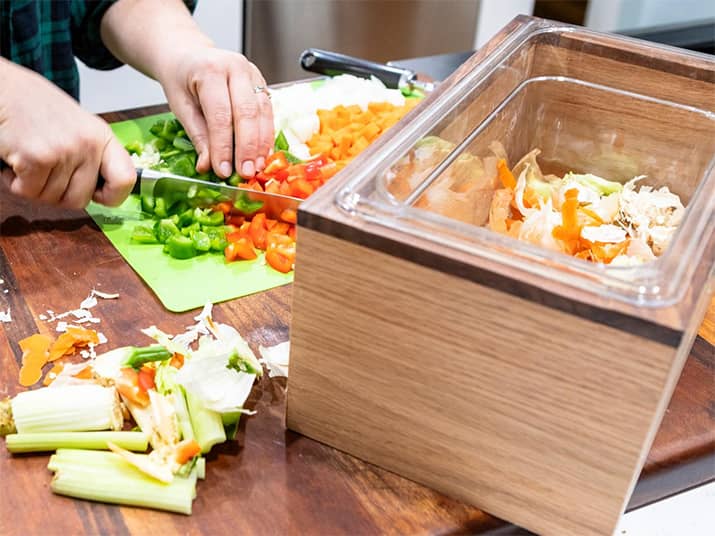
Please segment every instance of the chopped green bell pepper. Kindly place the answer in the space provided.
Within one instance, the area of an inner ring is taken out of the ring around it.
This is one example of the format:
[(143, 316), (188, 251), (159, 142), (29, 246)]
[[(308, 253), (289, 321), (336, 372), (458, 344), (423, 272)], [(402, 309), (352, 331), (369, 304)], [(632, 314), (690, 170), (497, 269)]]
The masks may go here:
[(160, 220), (155, 223), (154, 230), (155, 235), (157, 239), (160, 243), (166, 243), (170, 237), (180, 235), (180, 231), (178, 227), (172, 219), (166, 218)]
[(179, 259), (186, 259), (191, 258), (197, 255), (197, 251), (193, 241), (191, 238), (179, 234), (177, 235), (171, 235), (166, 242), (166, 251), (173, 257)]
[(131, 241), (138, 243), (145, 244), (154, 244), (159, 243), (152, 227), (145, 225), (137, 225), (133, 230), (131, 237)]
[(210, 209), (202, 209), (197, 207), (194, 211), (194, 221), (202, 225), (209, 226), (216, 226), (223, 225), (224, 221), (224, 216), (223, 212), (217, 211), (213, 211)]
[(210, 251), (211, 247), (211, 241), (209, 236), (206, 232), (202, 231), (193, 231), (190, 235), (195, 247), (198, 252), (206, 252)]

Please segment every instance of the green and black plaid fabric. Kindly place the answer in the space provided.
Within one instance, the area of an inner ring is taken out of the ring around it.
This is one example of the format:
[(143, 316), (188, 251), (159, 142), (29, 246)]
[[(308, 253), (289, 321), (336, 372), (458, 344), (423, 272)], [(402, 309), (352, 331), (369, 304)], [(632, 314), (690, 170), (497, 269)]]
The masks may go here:
[[(55, 83), (75, 98), (79, 98), (79, 75), (74, 59), (74, 55), (92, 68), (108, 70), (122, 65), (104, 45), (100, 36), (100, 25), (103, 15), (116, 0), (0, 0), (0, 54), (7, 59), (36, 71)], [(196, 0), (186, 0), (187, 5), (192, 11)]]

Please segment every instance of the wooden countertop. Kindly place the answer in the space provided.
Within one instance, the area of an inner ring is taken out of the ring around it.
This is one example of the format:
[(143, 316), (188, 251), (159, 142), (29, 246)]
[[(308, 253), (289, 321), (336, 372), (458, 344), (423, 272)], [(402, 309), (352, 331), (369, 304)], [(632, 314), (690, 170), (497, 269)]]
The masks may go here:
[[(79, 501), (53, 495), (49, 490), (50, 474), (46, 469), (48, 456), (11, 456), (0, 447), (0, 534), (124, 534), (321, 533), (325, 534), (422, 533), (518, 533), (522, 531), (469, 506), (284, 429), (285, 379), (264, 377), (255, 385), (250, 401), (258, 415), (242, 420), (238, 440), (214, 449), (208, 460), (206, 481), (200, 481), (192, 517)], [(21, 354), (17, 341), (33, 333), (50, 331), (53, 327), (37, 318), (48, 309), (63, 311), (76, 308), (92, 288), (122, 294), (118, 300), (102, 300), (93, 311), (103, 320), (98, 328), (109, 338), (108, 347), (148, 342), (138, 329), (153, 324), (176, 334), (192, 323), (195, 312), (176, 314), (167, 312), (84, 212), (73, 212), (32, 205), (0, 192), (0, 304), (0, 310), (11, 309), (13, 322), (0, 325), (0, 398), (17, 393)], [(632, 508), (715, 478), (715, 423), (713, 382), (715, 362), (715, 306), (713, 302), (682, 374), (631, 501)], [(275, 344), (288, 339), (291, 287), (287, 286), (215, 306), (216, 319), (235, 325), (253, 346)], [(105, 115), (109, 122), (165, 111), (163, 106)]]

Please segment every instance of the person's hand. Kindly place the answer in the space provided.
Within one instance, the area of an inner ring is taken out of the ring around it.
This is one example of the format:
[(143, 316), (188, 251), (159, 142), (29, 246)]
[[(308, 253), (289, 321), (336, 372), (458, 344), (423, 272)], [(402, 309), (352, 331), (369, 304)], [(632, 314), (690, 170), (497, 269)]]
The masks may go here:
[(272, 108), (265, 88), (266, 83), (259, 70), (241, 54), (207, 46), (189, 47), (167, 59), (157, 76), (164, 89), (170, 107), (184, 126), (198, 153), (197, 168), (199, 172), (206, 172), (211, 167), (217, 175), (225, 178), (231, 175), (234, 169), (243, 177), (250, 177), (265, 167), (265, 159), (273, 146), (274, 134)]
[[(91, 199), (110, 206), (118, 205), (129, 195), (135, 180), (135, 170), (130, 157), (113, 135), (107, 124), (97, 117), (81, 109), (77, 103), (58, 88), (37, 74), (0, 59), (0, 157), (9, 167), (3, 170), (0, 176), (4, 184), (12, 193), (68, 208), (84, 208)], [(94, 192), (100, 171), (106, 182), (100, 191)]]

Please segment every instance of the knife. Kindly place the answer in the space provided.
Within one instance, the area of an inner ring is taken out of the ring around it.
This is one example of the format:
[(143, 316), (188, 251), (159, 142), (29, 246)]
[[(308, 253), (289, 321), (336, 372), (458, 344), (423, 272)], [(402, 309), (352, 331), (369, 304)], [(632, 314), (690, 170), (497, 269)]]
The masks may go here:
[[(261, 209), (272, 219), (277, 219), (283, 210), (290, 209), (295, 211), (303, 200), (299, 198), (273, 193), (238, 187), (222, 183), (216, 183), (155, 170), (142, 168), (136, 168), (136, 182), (131, 193), (138, 193), (145, 197), (170, 197), (192, 199), (198, 205), (209, 207), (221, 202), (231, 202), (235, 209), (248, 215), (252, 214)], [(104, 183), (104, 177), (98, 176), (97, 189), (101, 188)], [(263, 205), (257, 207), (258, 202)]]
[[(250, 215), (257, 211), (257, 204), (262, 203), (261, 207), (270, 219), (277, 219), (283, 210), (287, 209), (296, 210), (303, 200), (299, 198), (278, 194), (237, 187), (221, 183), (215, 183), (165, 172), (142, 168), (136, 168), (136, 181), (131, 193), (149, 197), (170, 197), (193, 199), (200, 205), (208, 207), (224, 201), (231, 202), (237, 211)], [(104, 176), (99, 175), (97, 180), (96, 189), (101, 189), (105, 182)], [(0, 159), (0, 171), (8, 165)]]
[(417, 89), (430, 94), (435, 88), (435, 84), (418, 80), (415, 72), (409, 69), (378, 63), (337, 53), (314, 48), (310, 48), (303, 51), (300, 57), (300, 63), (303, 69), (308, 71), (331, 76), (342, 74), (349, 74), (365, 78), (374, 76), (380, 80), (389, 88), (398, 89), (404, 92), (411, 92)]

